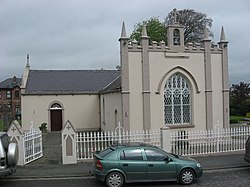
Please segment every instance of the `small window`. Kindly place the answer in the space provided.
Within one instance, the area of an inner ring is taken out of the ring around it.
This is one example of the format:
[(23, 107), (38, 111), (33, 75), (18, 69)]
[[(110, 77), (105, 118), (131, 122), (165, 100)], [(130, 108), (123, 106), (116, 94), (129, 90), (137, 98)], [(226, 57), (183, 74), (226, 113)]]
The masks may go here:
[(118, 119), (117, 114), (117, 110), (116, 108), (114, 112), (115, 118), (115, 126), (118, 126)]
[(140, 161), (138, 160), (142, 161), (143, 159), (142, 152), (141, 154), (141, 149), (135, 149), (131, 150), (125, 150), (120, 153), (120, 160), (135, 160)]
[(105, 112), (106, 114), (105, 107), (105, 101), (103, 96), (102, 104), (103, 104), (102, 108), (103, 106), (103, 110), (102, 113), (103, 111), (102, 118), (103, 116), (102, 122), (105, 126), (106, 124), (105, 114), (106, 116)]
[(21, 106), (17, 105), (15, 107), (15, 112), (18, 113), (20, 112), (20, 107)]
[(60, 104), (56, 103), (54, 103), (51, 107), (51, 109), (61, 109), (62, 108)]
[(10, 112), (12, 110), (11, 105), (9, 102), (7, 105), (7, 110)]
[(20, 96), (19, 91), (17, 89), (15, 92), (15, 98), (19, 98)]
[(148, 161), (162, 161), (166, 160), (167, 156), (161, 152), (157, 150), (145, 149), (145, 153)]
[(6, 96), (8, 99), (11, 98), (11, 91), (7, 91), (6, 94), (8, 96)]

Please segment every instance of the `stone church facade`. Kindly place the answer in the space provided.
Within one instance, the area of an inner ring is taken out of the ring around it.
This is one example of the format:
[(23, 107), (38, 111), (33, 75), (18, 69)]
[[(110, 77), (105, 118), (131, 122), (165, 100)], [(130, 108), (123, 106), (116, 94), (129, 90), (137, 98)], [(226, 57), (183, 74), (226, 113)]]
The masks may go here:
[[(123, 23), (120, 41), (120, 71), (93, 71), (89, 72), (85, 70), (71, 71), (40, 71), (30, 70), (29, 63), (23, 75), (22, 94), (23, 127), (27, 129), (31, 121), (35, 124), (47, 123), (49, 131), (61, 130), (63, 123), (69, 120), (77, 130), (92, 130), (113, 131), (120, 121), (125, 130), (156, 129), (167, 127), (174, 129), (209, 129), (229, 126), (229, 93), (228, 70), (228, 44), (222, 27), (220, 40), (217, 45), (213, 44), (206, 31), (202, 43), (190, 43), (184, 46), (184, 28), (177, 21), (175, 24), (167, 26), (168, 44), (153, 42), (149, 44), (146, 27), (144, 25), (140, 42), (136, 41), (130, 41), (126, 34), (125, 24)], [(52, 117), (57, 109), (61, 111), (59, 116), (60, 126), (54, 127)], [(49, 85), (46, 87), (36, 87), (39, 85)], [(66, 77), (76, 77), (70, 80)], [(44, 73), (44, 77), (38, 77)], [(57, 89), (53, 89), (56, 84)], [(102, 84), (97, 83), (101, 80)]]
[[(186, 47), (184, 44), (184, 28), (179, 23), (175, 22), (174, 24), (167, 27), (168, 39), (168, 46), (163, 42), (159, 43), (153, 42), (150, 46), (145, 25), (143, 28), (141, 41), (131, 41), (126, 35), (125, 25), (123, 24), (120, 41), (121, 81), (121, 93), (116, 93), (117, 97), (121, 96), (121, 114), (119, 115), (122, 120), (123, 127), (126, 129), (156, 129), (168, 126), (172, 129), (210, 129), (220, 127), (229, 127), (229, 93), (228, 70), (228, 42), (225, 37), (224, 31), (222, 26), (220, 42), (213, 44), (206, 31), (202, 43), (189, 43)], [(110, 105), (114, 106), (110, 100), (110, 95), (102, 96), (107, 100)], [(108, 122), (102, 123), (102, 129), (106, 128), (104, 124), (113, 124)], [(106, 103), (107, 108), (111, 107)], [(118, 117), (108, 117), (115, 119)]]

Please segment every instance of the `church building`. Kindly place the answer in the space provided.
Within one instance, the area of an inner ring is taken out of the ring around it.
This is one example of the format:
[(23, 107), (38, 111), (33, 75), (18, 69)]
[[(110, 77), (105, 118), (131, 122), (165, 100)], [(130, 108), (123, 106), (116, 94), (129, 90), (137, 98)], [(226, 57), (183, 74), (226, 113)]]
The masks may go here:
[(125, 24), (123, 22), (120, 40), (120, 60), (121, 70), (31, 70), (29, 63), (27, 63), (22, 82), (22, 123), (24, 128), (28, 128), (28, 124), (33, 123), (37, 126), (43, 123), (47, 123), (49, 132), (61, 130), (64, 123), (69, 119), (76, 130), (92, 130), (113, 131), (119, 122), (125, 130), (156, 129), (167, 127), (180, 130), (185, 129), (210, 129), (220, 127), (229, 127), (229, 93), (228, 70), (228, 44), (222, 27), (220, 40), (218, 44), (213, 44), (206, 31), (202, 43), (189, 43), (184, 46), (184, 27), (176, 21), (167, 27), (168, 43), (162, 42), (149, 44), (146, 27), (144, 25), (140, 41), (131, 41), (126, 34)]
[[(224, 31), (222, 27), (220, 40), (217, 45), (212, 43), (206, 31), (201, 44), (195, 43), (189, 43), (186, 47), (184, 44), (184, 27), (177, 22), (173, 24), (167, 27), (168, 39), (167, 47), (164, 42), (159, 43), (153, 42), (150, 46), (145, 25), (143, 29), (140, 44), (136, 41), (130, 41), (126, 34), (125, 25), (123, 24), (120, 41), (121, 67), (121, 93), (116, 94), (121, 94), (122, 124), (125, 129), (155, 129), (167, 126), (167, 127), (180, 129), (184, 128), (207, 129), (211, 129), (217, 127), (229, 127), (229, 93), (228, 70), (228, 42), (225, 37)], [(102, 129), (105, 129), (105, 124), (110, 124), (107, 120), (106, 110), (104, 108), (109, 108), (110, 94), (104, 94), (102, 103), (107, 105), (102, 109), (103, 117)]]

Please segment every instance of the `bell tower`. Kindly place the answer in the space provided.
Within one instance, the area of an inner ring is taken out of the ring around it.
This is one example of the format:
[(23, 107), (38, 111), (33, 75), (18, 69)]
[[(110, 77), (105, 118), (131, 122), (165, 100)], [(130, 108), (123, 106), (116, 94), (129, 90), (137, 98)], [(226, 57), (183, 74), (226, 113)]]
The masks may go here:
[(174, 23), (170, 25), (167, 26), (167, 37), (168, 45), (170, 48), (170, 50), (184, 51), (184, 26), (181, 25), (177, 20), (177, 11), (175, 8), (173, 11), (174, 19)]

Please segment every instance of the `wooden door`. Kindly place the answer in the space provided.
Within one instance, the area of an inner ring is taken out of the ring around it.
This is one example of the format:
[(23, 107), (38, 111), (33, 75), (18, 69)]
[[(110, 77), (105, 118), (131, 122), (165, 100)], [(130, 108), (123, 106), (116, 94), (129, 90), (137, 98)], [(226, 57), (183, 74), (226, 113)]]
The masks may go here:
[(62, 110), (52, 110), (50, 111), (51, 117), (51, 131), (61, 131), (62, 129)]

